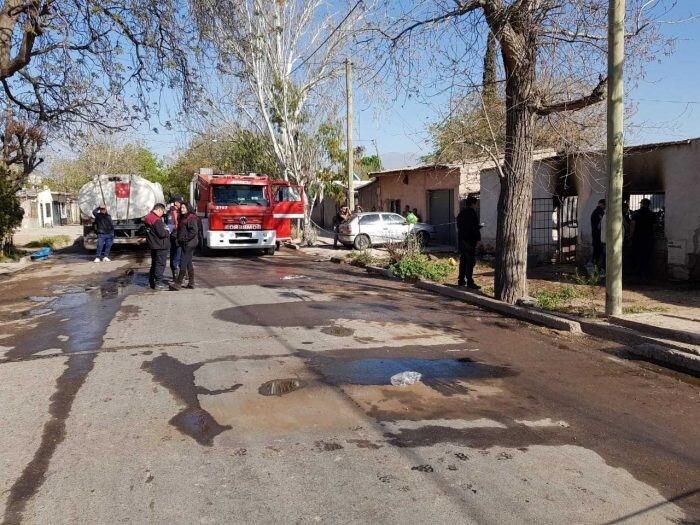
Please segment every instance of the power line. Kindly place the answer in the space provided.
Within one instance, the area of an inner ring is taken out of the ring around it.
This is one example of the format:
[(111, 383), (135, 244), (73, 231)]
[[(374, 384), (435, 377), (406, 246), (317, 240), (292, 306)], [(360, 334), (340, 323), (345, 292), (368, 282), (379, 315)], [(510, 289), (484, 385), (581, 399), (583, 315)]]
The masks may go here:
[(299, 64), (292, 70), (292, 74), (296, 71), (311, 59), (328, 41), (340, 28), (344, 23), (351, 15), (355, 10), (364, 0), (358, 0), (352, 8), (341, 21), (333, 30), (310, 55)]

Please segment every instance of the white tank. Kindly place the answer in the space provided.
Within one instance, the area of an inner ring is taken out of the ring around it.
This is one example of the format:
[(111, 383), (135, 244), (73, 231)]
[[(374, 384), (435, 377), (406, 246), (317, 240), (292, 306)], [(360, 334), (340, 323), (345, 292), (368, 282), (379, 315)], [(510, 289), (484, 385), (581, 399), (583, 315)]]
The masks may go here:
[(156, 203), (164, 203), (163, 191), (160, 183), (151, 182), (138, 175), (129, 174), (108, 175), (104, 174), (96, 177), (80, 189), (78, 197), (80, 209), (83, 215), (91, 217), (94, 209), (102, 205), (106, 206), (113, 220), (124, 220), (139, 219), (148, 214)]

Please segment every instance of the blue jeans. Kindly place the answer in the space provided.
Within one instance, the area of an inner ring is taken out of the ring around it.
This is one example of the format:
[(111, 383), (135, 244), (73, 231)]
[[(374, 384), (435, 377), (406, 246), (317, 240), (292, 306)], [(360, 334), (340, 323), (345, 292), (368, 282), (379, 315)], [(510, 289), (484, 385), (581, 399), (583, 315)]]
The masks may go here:
[(112, 245), (114, 241), (114, 234), (98, 234), (97, 243), (96, 253), (96, 257), (100, 258), (104, 258), (109, 256)]
[(179, 268), (182, 255), (182, 247), (178, 246), (177, 241), (175, 236), (171, 235), (170, 238), (170, 266), (172, 271), (175, 272), (177, 268)]

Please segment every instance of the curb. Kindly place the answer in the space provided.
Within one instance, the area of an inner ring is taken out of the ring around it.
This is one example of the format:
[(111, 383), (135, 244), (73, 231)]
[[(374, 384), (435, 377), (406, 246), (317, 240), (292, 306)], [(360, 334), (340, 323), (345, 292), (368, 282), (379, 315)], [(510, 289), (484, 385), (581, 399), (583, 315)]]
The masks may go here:
[[(663, 365), (667, 365), (694, 374), (700, 373), (700, 355), (696, 355), (696, 350), (672, 341), (660, 341), (635, 330), (612, 324), (594, 321), (576, 320), (547, 313), (529, 307), (513, 305), (481, 295), (426, 281), (419, 281), (412, 286), (417, 288), (463, 301), (485, 309), (493, 311), (531, 323), (574, 334), (585, 334), (616, 342), (623, 344), (630, 353)], [(412, 284), (394, 276), (386, 269), (373, 266), (365, 266), (368, 274)]]
[(16, 262), (10, 263), (6, 263), (8, 264), (17, 265), (14, 268), (0, 269), (0, 277), (6, 277), (30, 267), (32, 262), (31, 257), (28, 255), (22, 257)]
[(645, 343), (629, 347), (628, 350), (632, 353), (661, 364), (667, 364), (686, 371), (690, 370), (696, 374), (700, 374), (700, 356), (683, 352), (660, 345), (648, 343)]
[(557, 330), (569, 332), (575, 334), (579, 334), (583, 332), (579, 322), (566, 319), (543, 312), (521, 306), (513, 305), (481, 295), (462, 290), (455, 289), (447, 286), (423, 281), (419, 281), (415, 286), (421, 289), (427, 290), (438, 294), (461, 300), (474, 305), (525, 321), (544, 326)]
[(700, 345), (700, 335), (691, 333), (681, 330), (645, 324), (635, 320), (621, 317), (614, 316), (609, 319), (610, 323), (653, 335), (664, 338), (672, 339), (677, 341), (695, 345)]

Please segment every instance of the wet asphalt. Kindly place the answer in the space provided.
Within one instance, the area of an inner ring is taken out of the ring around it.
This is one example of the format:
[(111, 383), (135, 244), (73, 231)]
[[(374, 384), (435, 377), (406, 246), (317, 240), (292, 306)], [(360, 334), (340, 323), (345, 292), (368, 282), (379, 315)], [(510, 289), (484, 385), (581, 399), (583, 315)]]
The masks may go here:
[[(78, 255), (68, 255), (1, 283), (0, 402), (5, 407), (0, 418), (0, 491), (3, 495), (3, 523), (270, 523), (274, 522), (389, 523), (693, 523), (700, 519), (700, 383), (697, 379), (628, 358), (623, 346), (583, 336), (572, 336), (529, 325), (384, 279), (370, 278), (360, 270), (283, 251), (272, 257), (230, 255), (196, 259), (197, 288), (175, 292), (152, 292), (146, 286), (144, 261), (127, 254), (110, 267), (93, 267)], [(407, 386), (392, 386), (391, 377), (407, 370), (422, 374), (421, 382)]]

